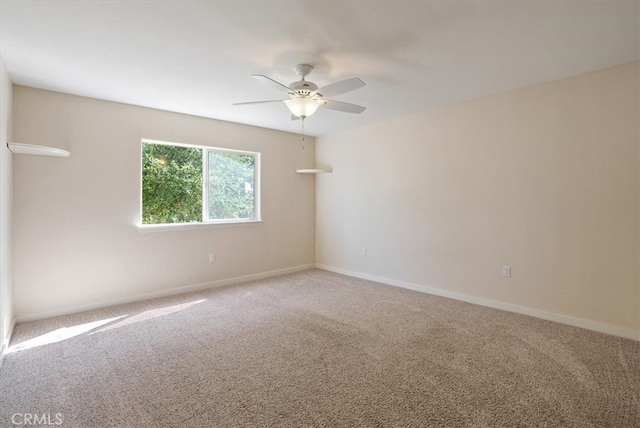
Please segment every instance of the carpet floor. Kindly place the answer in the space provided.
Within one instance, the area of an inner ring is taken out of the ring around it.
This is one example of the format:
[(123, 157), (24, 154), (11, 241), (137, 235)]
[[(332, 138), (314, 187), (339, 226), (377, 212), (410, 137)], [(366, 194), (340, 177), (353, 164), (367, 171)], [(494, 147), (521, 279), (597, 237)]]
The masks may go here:
[(312, 270), (273, 278), (18, 325), (0, 373), (0, 426), (9, 427), (32, 414), (63, 427), (576, 427), (640, 427), (640, 342), (322, 271)]

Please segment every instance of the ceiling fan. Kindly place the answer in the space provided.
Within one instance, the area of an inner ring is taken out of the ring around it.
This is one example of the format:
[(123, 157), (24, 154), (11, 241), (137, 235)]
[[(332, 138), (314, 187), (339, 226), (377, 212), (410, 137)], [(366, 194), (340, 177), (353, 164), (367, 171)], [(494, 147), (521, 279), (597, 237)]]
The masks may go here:
[(315, 83), (305, 80), (305, 77), (313, 70), (313, 66), (308, 64), (298, 64), (293, 68), (301, 80), (293, 82), (287, 86), (268, 77), (263, 75), (254, 74), (251, 76), (287, 94), (290, 99), (260, 101), (236, 103), (232, 105), (243, 105), (267, 103), (284, 103), (292, 113), (291, 120), (304, 119), (312, 115), (319, 107), (323, 106), (326, 108), (343, 112), (354, 113), (362, 113), (365, 109), (365, 107), (349, 103), (325, 99), (324, 96), (333, 96), (342, 94), (365, 86), (364, 82), (356, 77), (336, 82), (320, 88)]

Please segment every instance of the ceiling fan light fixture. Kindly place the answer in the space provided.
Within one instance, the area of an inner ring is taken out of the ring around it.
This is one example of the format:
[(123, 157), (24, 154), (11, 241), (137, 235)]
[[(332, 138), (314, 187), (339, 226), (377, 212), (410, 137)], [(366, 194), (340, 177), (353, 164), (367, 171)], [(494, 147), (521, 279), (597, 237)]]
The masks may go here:
[(247, 105), (269, 103), (285, 103), (292, 114), (291, 119), (295, 120), (299, 118), (304, 119), (312, 115), (322, 106), (327, 109), (344, 112), (360, 114), (364, 111), (365, 107), (344, 102), (325, 99), (326, 96), (338, 95), (358, 89), (366, 85), (361, 79), (354, 77), (329, 84), (320, 88), (314, 83), (304, 79), (314, 68), (309, 64), (298, 64), (294, 68), (300, 79), (288, 85), (283, 84), (264, 75), (252, 74), (254, 78), (288, 95), (289, 99), (244, 102), (233, 104), (237, 105)]
[(291, 98), (293, 99), (286, 100), (285, 103), (293, 115), (301, 118), (305, 118), (310, 116), (315, 113), (318, 108), (322, 105), (322, 101), (309, 98)]

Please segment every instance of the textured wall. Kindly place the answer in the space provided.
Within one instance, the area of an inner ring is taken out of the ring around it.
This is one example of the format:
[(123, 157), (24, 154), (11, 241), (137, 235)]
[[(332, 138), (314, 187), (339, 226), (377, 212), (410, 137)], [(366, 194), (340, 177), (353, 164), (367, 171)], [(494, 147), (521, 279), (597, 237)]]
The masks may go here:
[[(399, 118), (319, 138), (316, 143), (317, 162), (333, 165), (334, 173), (321, 176), (317, 182), (317, 263), (335, 268), (427, 286), (640, 331), (639, 309), (639, 199), (638, 62)], [(501, 277), (501, 265), (512, 265), (512, 278)], [(361, 247), (368, 247), (368, 256), (361, 255)]]
[[(17, 316), (27, 316), (86, 305), (94, 305), (179, 287), (306, 265), (315, 262), (315, 198), (313, 177), (295, 174), (296, 167), (313, 165), (314, 152), (313, 139), (308, 137), (303, 151), (299, 136), (276, 131), (28, 88), (14, 85), (14, 135), (17, 142), (55, 146), (71, 151), (70, 158), (50, 158), (34, 156), (15, 156), (15, 310)], [(262, 224), (164, 232), (140, 233), (135, 226), (140, 218), (141, 138), (260, 152), (262, 165)], [(209, 253), (217, 253), (217, 263), (209, 263)]]
[(0, 60), (0, 180), (0, 351), (8, 345), (8, 336), (13, 318), (13, 299), (12, 292), (13, 288), (12, 271), (12, 211), (13, 207), (12, 176), (12, 165), (13, 161), (12, 154), (6, 146), (11, 137), (12, 131), (12, 85), (4, 66)]

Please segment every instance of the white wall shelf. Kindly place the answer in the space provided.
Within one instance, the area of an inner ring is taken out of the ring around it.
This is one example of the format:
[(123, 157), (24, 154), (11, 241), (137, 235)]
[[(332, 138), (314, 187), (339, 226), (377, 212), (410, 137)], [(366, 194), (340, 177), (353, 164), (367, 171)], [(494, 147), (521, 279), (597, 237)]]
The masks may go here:
[(328, 168), (330, 169), (296, 169), (296, 173), (301, 174), (316, 174), (331, 173), (333, 172), (332, 168)]
[(17, 154), (38, 155), (43, 156), (66, 157), (70, 157), (70, 152), (62, 149), (51, 147), (36, 145), (25, 144), (21, 143), (9, 142), (7, 145), (9, 149), (12, 153)]

